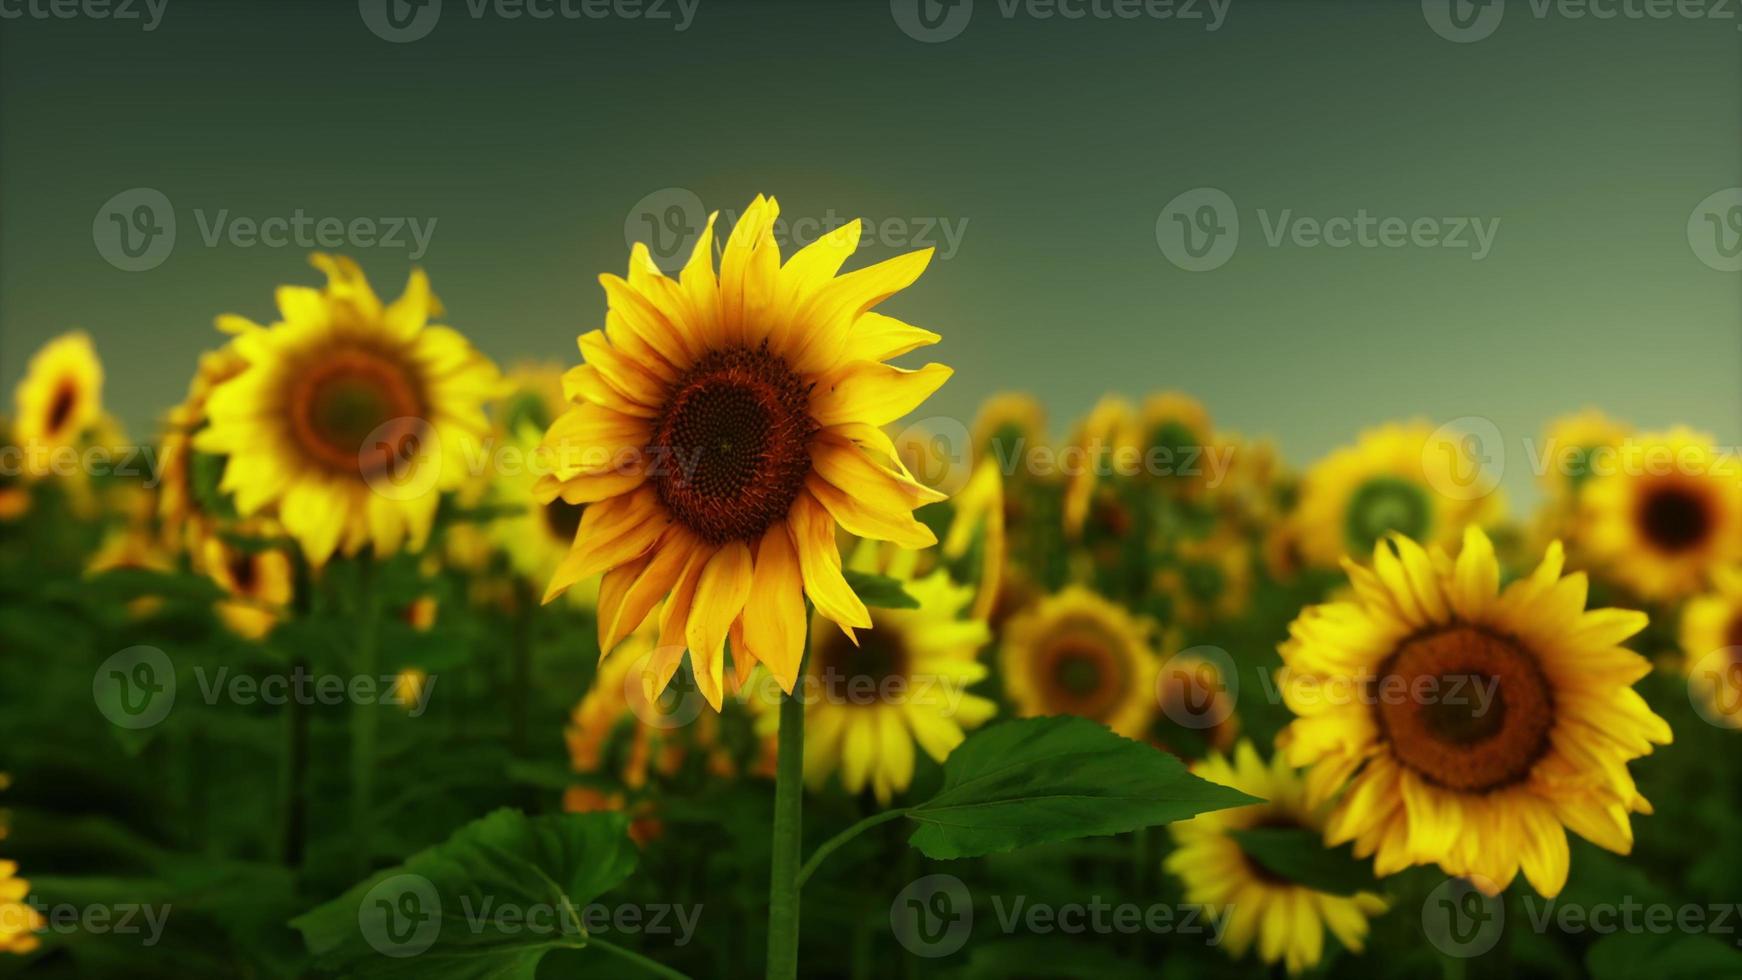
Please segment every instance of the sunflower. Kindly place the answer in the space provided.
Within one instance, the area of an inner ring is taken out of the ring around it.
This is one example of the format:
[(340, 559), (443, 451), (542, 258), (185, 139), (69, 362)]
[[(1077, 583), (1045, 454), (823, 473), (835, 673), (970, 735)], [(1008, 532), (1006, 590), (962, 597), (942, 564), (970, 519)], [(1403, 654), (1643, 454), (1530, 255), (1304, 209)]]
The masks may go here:
[[(975, 589), (955, 583), (941, 567), (919, 577), (913, 572), (921, 556), (914, 551), (894, 550), (879, 569), (873, 542), (861, 541), (851, 554), (850, 567), (895, 577), (919, 606), (912, 609), (873, 609), (871, 630), (854, 642), (817, 616), (812, 625), (812, 651), (805, 684), (805, 776), (808, 784), (818, 788), (836, 771), (848, 792), (859, 794), (869, 783), (879, 803), (887, 805), (894, 794), (906, 790), (914, 774), (914, 744), (939, 763), (965, 738), (965, 730), (979, 727), (997, 711), (994, 702), (966, 691), (989, 674), (977, 654), (992, 638), (986, 620), (968, 615)], [(773, 698), (758, 698), (760, 732), (772, 736), (778, 716)]]
[(1593, 459), (1594, 476), (1582, 493), (1584, 553), (1609, 576), (1648, 599), (1671, 599), (1692, 594), (1706, 585), (1714, 571), (1742, 556), (1742, 475), (1733, 459), (1714, 448), (1710, 437), (1681, 427), (1664, 433), (1644, 433), (1613, 457)]
[(1335, 568), (1345, 554), (1366, 555), (1389, 533), (1396, 532), (1418, 541), (1454, 546), (1466, 525), (1490, 522), (1500, 511), (1499, 493), (1466, 494), (1482, 461), (1473, 459), (1464, 445), (1438, 435), (1425, 423), (1387, 425), (1363, 433), (1355, 446), (1338, 449), (1311, 468), (1304, 478), (1295, 515), (1295, 541), (1303, 559), (1314, 567)]
[(207, 534), (198, 552), (197, 566), (229, 596), (216, 604), (215, 610), (220, 620), (235, 634), (246, 639), (257, 640), (267, 635), (284, 616), (293, 597), (294, 573), (290, 558), (283, 550), (265, 545), (259, 540), (276, 536), (277, 529), (268, 524), (249, 528), (248, 537), (256, 540), (232, 541), (217, 533)]
[(954, 513), (940, 550), (943, 557), (954, 561), (966, 558), (972, 550), (978, 557), (978, 567), (972, 579), (976, 592), (971, 615), (973, 619), (987, 620), (997, 601), (1007, 559), (1005, 492), (998, 466), (992, 460), (981, 460), (964, 488), (951, 501)]
[[(491, 490), (497, 501), (519, 507), (514, 514), (490, 522), (488, 533), (493, 543), (505, 553), (514, 572), (529, 582), (548, 583), (573, 547), (585, 504), (572, 504), (558, 497), (534, 503), (534, 490), (542, 473), (549, 469), (539, 451), (541, 435), (564, 408), (559, 369), (534, 366), (516, 368), (508, 376), (506, 388), (510, 393), (503, 403), (502, 437), (512, 453), (504, 457), (517, 463), (496, 468)], [(575, 607), (591, 609), (598, 599), (599, 578), (595, 575), (569, 589), (566, 595)]]
[(1385, 876), (1411, 865), (1436, 863), (1449, 875), (1479, 876), (1504, 889), (1521, 869), (1537, 892), (1554, 897), (1567, 879), (1569, 852), (1564, 827), (1611, 851), (1628, 853), (1633, 839), (1628, 813), (1650, 813), (1625, 764), (1672, 740), (1669, 727), (1630, 686), (1651, 671), (1648, 660), (1618, 645), (1647, 626), (1645, 613), (1616, 609), (1585, 610), (1587, 584), (1583, 574), (1562, 575), (1564, 555), (1557, 542), (1532, 574), (1501, 589), (1499, 565), (1487, 535), (1471, 527), (1456, 560), (1395, 534), (1375, 548), (1371, 568), (1344, 561), (1356, 598), (1304, 609), (1280, 647), (1284, 698), (1297, 717), (1277, 740), (1291, 764), (1311, 767), (1307, 777), (1311, 803), (1322, 802), (1346, 787), (1326, 824), (1329, 845), (1354, 841), (1357, 856), (1375, 855), (1374, 871)]
[(1631, 428), (1594, 409), (1586, 409), (1580, 412), (1555, 419), (1547, 426), (1544, 434), (1541, 458), (1549, 462), (1540, 476), (1554, 500), (1571, 501), (1593, 474), (1593, 461), (1598, 455), (1619, 450), (1632, 434)]
[(440, 309), (421, 270), (414, 270), (402, 297), (383, 306), (353, 261), (317, 254), (311, 261), (328, 275), (327, 289), (282, 286), (277, 295), (282, 321), (264, 328), (236, 317), (220, 317), (218, 326), (238, 334), (232, 344), (248, 366), (213, 389), (206, 403), (208, 426), (194, 437), (195, 450), (227, 456), (220, 485), (245, 518), (271, 509), (315, 566), (324, 565), (337, 550), (352, 556), (369, 544), (378, 556), (421, 548), (429, 533), (441, 491), (459, 487), (487, 429), (482, 407), (498, 385), (497, 369), (452, 328), (427, 324)]
[(215, 387), (241, 373), (248, 366), (232, 345), (202, 354), (184, 400), (167, 414), (160, 444), (160, 481), (158, 489), (158, 516), (167, 540), (196, 551), (210, 532), (214, 509), (223, 510), (223, 505), (214, 498), (215, 480), (203, 480), (199, 469), (203, 466), (193, 448), (193, 437), (206, 423), (206, 402)]
[(1070, 586), (1011, 620), (999, 660), (1007, 694), (1021, 716), (1077, 714), (1101, 723), (1127, 738), (1142, 738), (1156, 707), (1154, 691), (1158, 663), (1152, 644), (1154, 625), (1131, 615), (1125, 609), (1080, 586)]
[(34, 354), (15, 393), (14, 435), (24, 452), (25, 470), (34, 476), (47, 476), (52, 472), (51, 457), (59, 449), (72, 446), (103, 417), (101, 400), (104, 372), (88, 334), (76, 330), (53, 339)]
[(1003, 392), (991, 396), (982, 403), (973, 424), (971, 438), (976, 461), (991, 459), (1000, 464), (1004, 471), (1014, 477), (1026, 473), (1022, 464), (1034, 450), (1045, 447), (1047, 436), (1045, 409), (1036, 398), (1025, 392)]
[(1690, 599), (1683, 608), (1680, 629), (1680, 640), (1691, 693), (1702, 715), (1710, 721), (1732, 728), (1742, 728), (1742, 571), (1727, 569), (1714, 576), (1715, 591)]
[(1280, 877), (1247, 855), (1231, 832), (1260, 828), (1302, 828), (1317, 832), (1323, 825), (1322, 807), (1308, 806), (1301, 778), (1278, 754), (1267, 767), (1249, 742), (1240, 742), (1231, 761), (1217, 752), (1191, 767), (1201, 777), (1263, 799), (1266, 803), (1203, 814), (1168, 826), (1177, 846), (1165, 861), (1165, 868), (1183, 880), (1187, 902), (1201, 906), (1226, 924), (1227, 949), (1236, 958), (1244, 957), (1256, 940), (1260, 957), (1267, 965), (1282, 961), (1292, 976), (1320, 963), (1326, 929), (1350, 952), (1361, 953), (1368, 931), (1368, 919), (1383, 913), (1388, 905), (1380, 896), (1366, 891), (1345, 896), (1323, 893)]
[(1240, 732), (1240, 720), (1235, 711), (1235, 698), (1230, 692), (1230, 684), (1219, 662), (1194, 650), (1186, 650), (1170, 655), (1160, 668), (1156, 685), (1156, 698), (1159, 709), (1146, 732), (1148, 741), (1157, 747), (1185, 758), (1202, 756), (1206, 750), (1227, 751)]
[(1110, 395), (1103, 398), (1079, 424), (1068, 446), (1062, 451), (1060, 462), (1067, 481), (1063, 506), (1063, 518), (1066, 532), (1074, 538), (1081, 535), (1104, 477), (1110, 476), (1120, 468), (1133, 466), (1140, 454), (1141, 433), (1135, 411), (1128, 400), (1116, 395)]
[(25, 902), (30, 893), (30, 881), (16, 877), (17, 864), (9, 860), (0, 860), (0, 953), (25, 954), (36, 950), (40, 944), (35, 933), (45, 927), (45, 922), (36, 908)]
[(1157, 590), (1169, 600), (1169, 621), (1189, 627), (1201, 627), (1213, 621), (1227, 621), (1242, 615), (1250, 604), (1253, 586), (1253, 547), (1242, 537), (1223, 526), (1206, 537), (1179, 541), (1173, 561), (1155, 572)]
[(32, 503), (32, 494), (30, 485), (24, 478), (27, 472), (23, 464), (23, 451), (15, 439), (9, 419), (0, 415), (0, 522), (13, 522), (29, 513)]
[(783, 263), (772, 230), (779, 206), (759, 195), (732, 229), (715, 271), (712, 216), (677, 281), (660, 272), (643, 244), (633, 248), (627, 278), (601, 276), (609, 307), (604, 328), (578, 338), (585, 363), (565, 375), (565, 390), (577, 403), (554, 422), (543, 442), (551, 470), (539, 479), (536, 500), (586, 504), (573, 549), (549, 582), (547, 602), (587, 577), (604, 572), (599, 608), (600, 648), (608, 653), (664, 600), (657, 681), (665, 686), (688, 648), (699, 686), (711, 706), (722, 704), (725, 641), (730, 633), (734, 657), (766, 664), (784, 689), (797, 682), (806, 628), (805, 599), (845, 630), (871, 627), (871, 615), (845, 581), (835, 540), (837, 524), (860, 536), (921, 549), (937, 540), (911, 510), (943, 498), (908, 475), (881, 427), (917, 408), (952, 372), (938, 363), (910, 372), (882, 362), (939, 340), (938, 336), (869, 309), (914, 282), (931, 259), (930, 248), (837, 276), (860, 239), (858, 221), (824, 236)]
[[(175, 562), (156, 538), (141, 526), (119, 526), (108, 531), (86, 563), (86, 576), (97, 576), (107, 572), (122, 570), (168, 573), (174, 570)], [(151, 616), (163, 606), (161, 596), (146, 594), (130, 599), (127, 604), (130, 615), (137, 619)]]
[(1185, 495), (1192, 495), (1202, 490), (1210, 481), (1212, 474), (1208, 466), (1207, 451), (1215, 444), (1214, 433), (1208, 412), (1198, 400), (1178, 391), (1164, 391), (1147, 396), (1142, 404), (1139, 424), (1144, 448), (1156, 456), (1150, 457), (1159, 464), (1151, 476), (1161, 479), (1168, 488)]

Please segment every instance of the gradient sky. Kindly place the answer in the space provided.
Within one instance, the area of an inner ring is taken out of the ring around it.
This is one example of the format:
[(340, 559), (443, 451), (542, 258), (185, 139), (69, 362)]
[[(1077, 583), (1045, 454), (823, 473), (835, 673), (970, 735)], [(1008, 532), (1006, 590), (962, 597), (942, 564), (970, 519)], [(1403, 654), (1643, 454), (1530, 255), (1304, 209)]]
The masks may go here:
[[(139, 433), (179, 396), (220, 311), (270, 319), (274, 284), (319, 281), (302, 247), (204, 241), (213, 222), (245, 218), (415, 219), (430, 234), (424, 264), (456, 325), (498, 360), (577, 359), (574, 336), (603, 322), (597, 273), (625, 265), (625, 230), (670, 217), (681, 228), (699, 207), (737, 211), (758, 191), (776, 194), (793, 218), (872, 217), (880, 229), (867, 257), (894, 255), (916, 238), (940, 245), (940, 260), (890, 311), (945, 334), (934, 356), (958, 370), (927, 411), (966, 418), (985, 394), (1014, 387), (1040, 394), (1061, 431), (1103, 392), (1183, 388), (1204, 399), (1219, 425), (1273, 436), (1301, 464), (1387, 418), (1484, 416), (1497, 424), (1516, 460), (1549, 417), (1592, 404), (1645, 426), (1685, 421), (1742, 442), (1742, 276), (1703, 263), (1688, 228), (1707, 196), (1742, 183), (1742, 24), (1735, 20), (1594, 20), (1511, 0), (1491, 36), (1458, 44), (1432, 29), (1437, 2), (1232, 1), (1215, 31), (1204, 20), (1041, 17), (1048, 5), (978, 0), (959, 35), (923, 44), (900, 27), (914, 3), (700, 2), (685, 30), (672, 18), (510, 18), (479, 0), (447, 0), (427, 37), (391, 44), (369, 28), (371, 4), (169, 0), (160, 22), (0, 18), (0, 381), (10, 389), (36, 345), (72, 325), (91, 331), (108, 366), (107, 402)], [(1278, 220), (1349, 218), (1431, 219), (1442, 236), (1473, 217), (1495, 232), (1485, 256), (1467, 247), (1311, 247), (1266, 241)], [(1219, 188), (1239, 214), (1239, 246), (1220, 268), (1187, 272), (1158, 245), (1158, 217), (1181, 193)], [(122, 271), (101, 250), (108, 201), (134, 187), (161, 191), (177, 219), (175, 247), (149, 271)], [(416, 250), (404, 245), (346, 244), (386, 294), (396, 294)], [(1532, 479), (1515, 465), (1505, 481), (1516, 492)], [(29, 11), (30, 0), (0, 0), (0, 11)]]

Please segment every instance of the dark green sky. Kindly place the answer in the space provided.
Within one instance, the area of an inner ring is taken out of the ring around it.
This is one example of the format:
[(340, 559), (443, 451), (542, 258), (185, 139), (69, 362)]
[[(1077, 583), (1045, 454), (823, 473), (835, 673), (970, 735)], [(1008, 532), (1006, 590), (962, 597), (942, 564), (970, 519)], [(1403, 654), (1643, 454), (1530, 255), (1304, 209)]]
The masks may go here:
[[(1384, 418), (1488, 416), (1518, 454), (1548, 416), (1594, 403), (1645, 425), (1687, 421), (1742, 440), (1742, 277), (1705, 266), (1690, 245), (1689, 218), (1710, 193), (1742, 184), (1742, 33), (1736, 20), (1580, 20), (1511, 0), (1491, 37), (1460, 44), (1436, 35), (1420, 2), (1233, 1), (1216, 31), (1201, 20), (1038, 17), (1047, 6), (978, 0), (964, 31), (939, 44), (904, 34), (890, 3), (700, 1), (685, 31), (672, 19), (511, 19), (449, 0), (427, 37), (393, 44), (372, 33), (357, 3), (168, 0), (160, 23), (25, 18), (0, 20), (0, 381), (10, 388), (36, 344), (71, 325), (91, 330), (109, 367), (108, 402), (139, 430), (180, 393), (219, 311), (268, 318), (275, 283), (317, 281), (302, 248), (203, 240), (217, 218), (415, 218), (430, 234), (425, 264), (457, 325), (503, 362), (534, 356), (576, 360), (573, 337), (603, 318), (597, 272), (621, 269), (637, 202), (664, 188), (683, 188), (706, 207), (739, 210), (758, 190), (777, 194), (790, 216), (896, 219), (870, 256), (894, 255), (905, 236), (929, 237), (952, 251), (892, 311), (945, 334), (937, 356), (958, 369), (932, 407), (964, 417), (991, 391), (1017, 386), (1041, 393), (1061, 427), (1104, 391), (1186, 387), (1227, 426), (1274, 435), (1302, 463)], [(1279, 220), (1349, 218), (1498, 220), (1491, 248), (1271, 246), (1265, 232)], [(1239, 248), (1213, 272), (1183, 271), (1158, 246), (1157, 217), (1178, 194), (1202, 186), (1223, 190), (1239, 214)], [(177, 217), (175, 248), (150, 271), (120, 271), (97, 248), (99, 211), (119, 191), (158, 189)], [(344, 247), (392, 294), (411, 264), (406, 247)], [(47, 0), (0, 0), (9, 13)], [(692, 198), (667, 192), (658, 210)]]

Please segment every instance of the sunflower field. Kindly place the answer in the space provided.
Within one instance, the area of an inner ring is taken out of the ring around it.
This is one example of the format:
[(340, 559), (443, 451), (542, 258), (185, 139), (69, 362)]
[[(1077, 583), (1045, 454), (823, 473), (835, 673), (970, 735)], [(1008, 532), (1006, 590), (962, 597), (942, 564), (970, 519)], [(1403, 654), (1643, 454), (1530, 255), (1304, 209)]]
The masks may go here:
[(922, 415), (953, 368), (923, 359), (940, 334), (879, 310), (927, 271), (931, 250), (856, 262), (857, 222), (782, 254), (776, 199), (757, 197), (728, 228), (711, 220), (680, 268), (663, 272), (641, 245), (599, 279), (605, 313), (569, 363), (492, 364), (449, 319), (423, 270), (384, 299), (349, 257), (313, 253), (314, 277), (278, 287), (267, 323), (224, 313), (140, 468), (105, 400), (101, 343), (76, 330), (41, 347), (23, 369), (6, 422), (0, 508), (0, 802), (0, 973), (50, 977), (653, 977), (1736, 976), (1742, 705), (1742, 472), (1711, 436), (1684, 428), (1645, 432), (1591, 409), (1553, 422), (1537, 507), (1510, 511), (1466, 430), (1425, 420), (1379, 424), (1297, 471), (1273, 443), (1227, 431), (1187, 392), (1111, 395), (1061, 431), (1027, 392), (988, 398), (968, 425)]

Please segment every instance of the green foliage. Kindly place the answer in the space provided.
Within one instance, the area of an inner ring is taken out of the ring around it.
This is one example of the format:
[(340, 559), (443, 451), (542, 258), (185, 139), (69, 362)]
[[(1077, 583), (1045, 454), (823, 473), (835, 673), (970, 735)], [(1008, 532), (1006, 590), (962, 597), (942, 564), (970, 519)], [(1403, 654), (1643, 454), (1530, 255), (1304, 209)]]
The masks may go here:
[(1230, 832), (1249, 859), (1279, 877), (1327, 894), (1347, 896), (1360, 892), (1380, 892), (1382, 887), (1373, 875), (1370, 862), (1354, 858), (1351, 844), (1333, 848), (1326, 847), (1319, 832), (1297, 827), (1255, 827)]
[(850, 587), (867, 606), (875, 608), (902, 609), (913, 609), (918, 607), (918, 601), (905, 591), (900, 581), (886, 576), (847, 568), (843, 573)]

